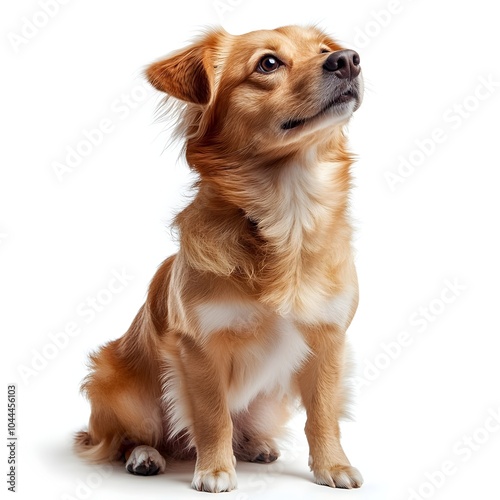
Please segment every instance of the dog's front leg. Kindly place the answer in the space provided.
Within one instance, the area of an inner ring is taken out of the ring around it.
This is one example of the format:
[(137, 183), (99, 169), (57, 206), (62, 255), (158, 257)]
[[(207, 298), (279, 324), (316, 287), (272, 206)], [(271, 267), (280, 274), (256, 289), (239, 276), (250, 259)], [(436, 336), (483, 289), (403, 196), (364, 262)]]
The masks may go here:
[(333, 327), (311, 328), (307, 333), (308, 342), (312, 353), (299, 373), (298, 378), (302, 398), (307, 414), (307, 419), (305, 430), (310, 450), (309, 464), (317, 483), (340, 488), (355, 488), (360, 487), (363, 481), (362, 476), (356, 468), (352, 467), (340, 444), (340, 433), (338, 420), (343, 408), (342, 379), (343, 374), (344, 342), (345, 333)]
[(212, 356), (210, 346), (205, 344), (203, 348), (190, 338), (182, 338), (181, 354), (187, 397), (192, 414), (192, 431), (197, 453), (196, 467), (192, 485), (196, 490), (211, 492), (232, 491), (237, 485), (232, 444), (233, 425), (227, 403), (227, 382), (229, 378), (229, 363), (222, 359)]

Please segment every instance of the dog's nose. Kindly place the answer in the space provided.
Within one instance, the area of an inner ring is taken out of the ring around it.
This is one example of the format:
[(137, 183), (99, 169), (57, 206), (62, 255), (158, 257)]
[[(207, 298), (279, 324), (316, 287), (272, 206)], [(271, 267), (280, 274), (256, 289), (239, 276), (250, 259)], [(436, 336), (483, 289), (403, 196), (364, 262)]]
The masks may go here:
[(357, 52), (350, 50), (340, 50), (330, 54), (322, 66), (326, 71), (335, 73), (333, 74), (342, 79), (352, 79), (358, 76), (360, 72), (360, 58)]

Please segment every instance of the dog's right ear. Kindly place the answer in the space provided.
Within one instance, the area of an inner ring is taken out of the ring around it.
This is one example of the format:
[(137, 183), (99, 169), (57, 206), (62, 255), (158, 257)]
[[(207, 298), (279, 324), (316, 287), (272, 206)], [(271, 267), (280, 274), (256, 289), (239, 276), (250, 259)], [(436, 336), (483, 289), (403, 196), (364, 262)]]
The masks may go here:
[(150, 83), (157, 89), (183, 101), (199, 104), (207, 104), (210, 100), (213, 86), (214, 66), (213, 60), (218, 40), (221, 34), (217, 32), (212, 32), (193, 45), (175, 54), (164, 60), (158, 61), (147, 68), (146, 75)]

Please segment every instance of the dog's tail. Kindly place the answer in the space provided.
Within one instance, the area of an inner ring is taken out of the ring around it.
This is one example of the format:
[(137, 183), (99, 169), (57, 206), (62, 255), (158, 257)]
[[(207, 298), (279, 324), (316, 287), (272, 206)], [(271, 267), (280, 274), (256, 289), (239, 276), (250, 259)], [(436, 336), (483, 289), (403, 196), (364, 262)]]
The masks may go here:
[(118, 436), (114, 436), (108, 439), (104, 439), (96, 443), (94, 443), (90, 434), (86, 431), (81, 431), (76, 433), (75, 432), (73, 447), (76, 453), (83, 458), (94, 463), (99, 463), (117, 460), (121, 457), (122, 439)]

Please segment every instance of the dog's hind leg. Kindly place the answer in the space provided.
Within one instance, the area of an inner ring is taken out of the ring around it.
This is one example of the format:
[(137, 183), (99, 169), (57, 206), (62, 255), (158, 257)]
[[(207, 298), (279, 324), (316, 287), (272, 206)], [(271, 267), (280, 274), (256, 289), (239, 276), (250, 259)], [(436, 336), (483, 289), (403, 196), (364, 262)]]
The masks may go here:
[(91, 404), (91, 413), (88, 432), (79, 432), (75, 438), (75, 449), (82, 456), (93, 462), (109, 461), (124, 458), (130, 472), (136, 474), (151, 475), (165, 470), (165, 461), (157, 450), (163, 450), (164, 442), (164, 414), (161, 402), (162, 395), (160, 362), (158, 356), (160, 340), (167, 329), (166, 322), (166, 286), (169, 280), (171, 266), (176, 256), (172, 256), (161, 265), (150, 286), (147, 302), (139, 311), (129, 329), (123, 337), (109, 343), (90, 356), (90, 373), (82, 385), (82, 391), (88, 398)]
[(260, 394), (252, 401), (247, 409), (233, 416), (234, 429), (233, 434), (233, 447), (236, 458), (243, 461), (263, 463), (270, 463), (276, 460), (280, 454), (275, 439), (283, 437), (285, 424), (289, 417), (289, 410), (286, 398), (280, 398), (273, 395), (264, 395)]
[[(91, 413), (88, 432), (81, 432), (76, 435), (75, 444), (76, 451), (82, 456), (93, 462), (100, 462), (128, 458), (127, 468), (131, 473), (151, 475), (156, 468), (156, 472), (164, 470), (165, 465), (158, 452), (153, 448), (160, 448), (163, 440), (163, 423), (160, 402), (160, 384), (149, 375), (146, 370), (139, 372), (125, 362), (120, 355), (119, 341), (114, 341), (104, 347), (96, 354), (92, 356), (92, 371), (82, 387), (91, 404)], [(138, 445), (142, 445), (134, 452), (127, 456), (127, 450), (131, 450)], [(146, 446), (149, 452), (145, 454)]]

